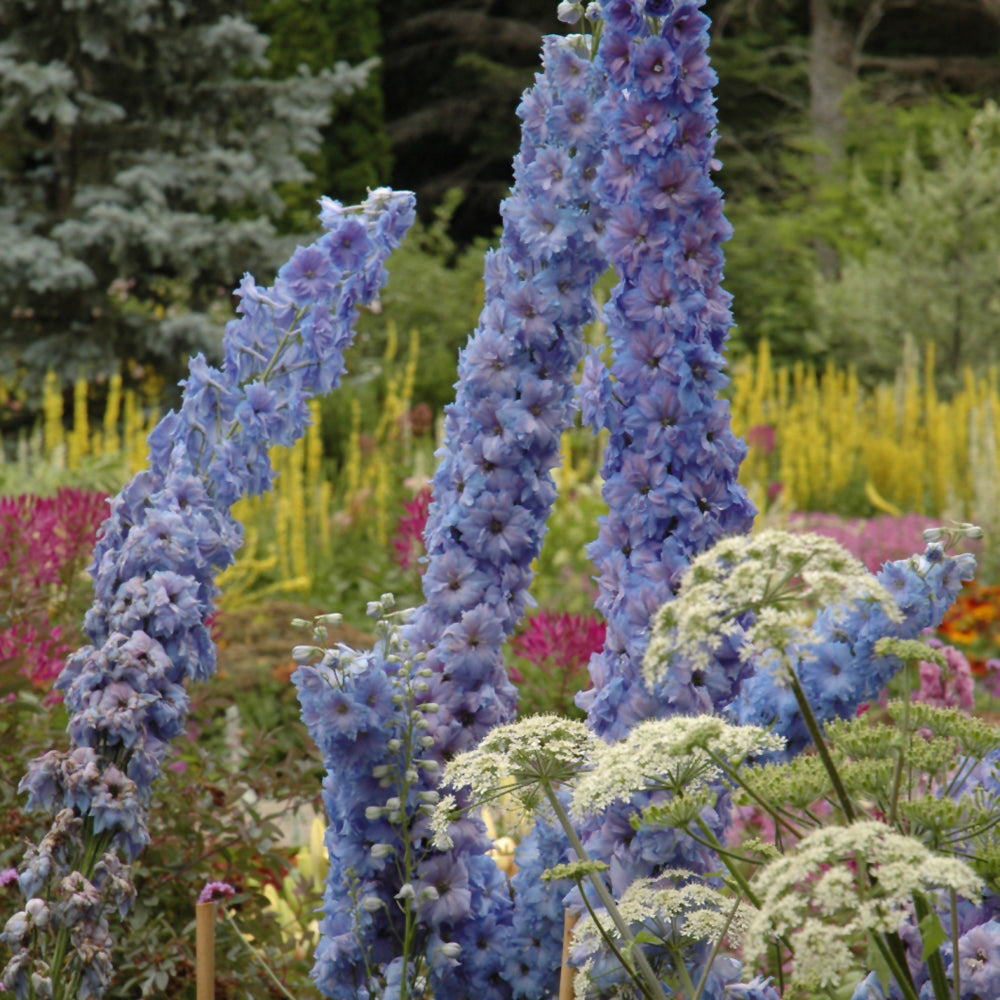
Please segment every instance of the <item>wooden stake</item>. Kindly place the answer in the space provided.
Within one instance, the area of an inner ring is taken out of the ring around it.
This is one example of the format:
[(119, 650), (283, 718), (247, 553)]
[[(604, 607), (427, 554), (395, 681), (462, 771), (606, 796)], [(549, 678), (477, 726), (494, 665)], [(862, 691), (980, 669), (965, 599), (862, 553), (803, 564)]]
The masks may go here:
[(568, 964), (569, 955), (572, 932), (579, 918), (578, 914), (571, 914), (567, 909), (564, 913), (564, 932), (562, 954), (562, 962), (558, 1000), (573, 1000), (574, 994), (574, 981), (577, 970)]
[(196, 903), (196, 1000), (214, 1000), (215, 992), (215, 929), (217, 904), (214, 902)]

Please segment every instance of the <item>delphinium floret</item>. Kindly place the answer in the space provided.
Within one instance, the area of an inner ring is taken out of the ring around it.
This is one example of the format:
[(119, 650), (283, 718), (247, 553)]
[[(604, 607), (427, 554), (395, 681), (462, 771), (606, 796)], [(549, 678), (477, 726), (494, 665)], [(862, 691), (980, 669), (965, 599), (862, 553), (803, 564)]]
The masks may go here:
[(755, 511), (735, 477), (746, 449), (731, 432), (727, 405), (717, 394), (725, 384), (723, 351), (731, 320), (728, 295), (720, 287), (723, 259), (720, 245), (732, 232), (722, 213), (722, 196), (713, 179), (716, 114), (711, 90), (716, 78), (707, 60), (708, 20), (694, 1), (652, 6), (609, 1), (601, 4), (602, 30), (597, 60), (609, 77), (609, 89), (597, 113), (607, 122), (609, 151), (599, 170), (598, 192), (611, 209), (602, 246), (619, 279), (603, 314), (614, 358), (608, 369), (592, 356), (586, 381), (591, 390), (582, 400), (586, 418), (610, 431), (602, 473), (609, 510), (589, 551), (599, 575), (597, 608), (609, 625), (604, 651), (590, 661), (594, 688), (578, 697), (596, 731), (614, 740), (640, 720), (670, 712), (714, 711), (730, 698), (743, 667), (733, 658), (731, 675), (718, 668), (718, 689), (707, 686), (689, 671), (679, 671), (653, 694), (642, 684), (641, 667), (651, 614), (673, 595), (690, 560), (722, 536), (748, 531)]
[[(446, 410), (443, 441), (424, 535), (426, 550), (422, 583), (425, 599), (401, 633), (421, 671), (430, 671), (417, 704), (437, 706), (426, 715), (429, 756), (442, 762), (471, 747), (493, 727), (513, 717), (517, 695), (504, 666), (501, 644), (514, 632), (527, 606), (532, 562), (538, 556), (555, 493), (551, 472), (559, 462), (561, 434), (574, 418), (574, 374), (583, 353), (582, 329), (596, 317), (591, 287), (605, 266), (596, 243), (606, 213), (592, 187), (603, 144), (603, 126), (593, 111), (605, 82), (590, 60), (589, 38), (550, 36), (543, 42), (543, 71), (521, 101), (522, 145), (514, 165), (515, 185), (501, 207), (504, 225), (499, 247), (486, 256), (485, 301), (478, 326), (459, 358), (455, 402)], [(438, 1000), (483, 994), (519, 963), (499, 943), (520, 940), (530, 952), (533, 927), (511, 928), (510, 892), (504, 876), (481, 866), (490, 844), (480, 823), (468, 818), (449, 856), (468, 867), (475, 912), (453, 939), (463, 950), (450, 970), (432, 969), (431, 984)], [(322, 946), (316, 973), (325, 990), (335, 989), (336, 976), (329, 964), (351, 925), (375, 948), (370, 915), (353, 923), (352, 902), (337, 891), (328, 895), (325, 931), (336, 943)], [(339, 852), (363, 855), (371, 831), (360, 821), (336, 825)], [(532, 962), (548, 977), (553, 967), (553, 954), (537, 955)], [(436, 777), (422, 771), (420, 789), (434, 792)], [(332, 721), (318, 728), (317, 742), (322, 746)], [(381, 966), (387, 953), (379, 944), (373, 966)], [(331, 776), (341, 772), (327, 754)]]

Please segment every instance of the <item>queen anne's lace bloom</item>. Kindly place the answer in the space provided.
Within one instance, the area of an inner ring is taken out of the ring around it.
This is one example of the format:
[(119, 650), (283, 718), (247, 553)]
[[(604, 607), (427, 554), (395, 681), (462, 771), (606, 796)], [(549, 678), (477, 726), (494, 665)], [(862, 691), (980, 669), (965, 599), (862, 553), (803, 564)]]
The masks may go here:
[(940, 888), (951, 889), (969, 899), (979, 899), (983, 883), (966, 863), (955, 858), (935, 855), (916, 839), (898, 834), (882, 823), (866, 821), (817, 829), (784, 855), (768, 864), (754, 882), (764, 888), (760, 908), (752, 915), (743, 945), (747, 956), (762, 954), (774, 937), (786, 936), (794, 948), (794, 982), (799, 986), (813, 989), (839, 985), (856, 964), (852, 947), (871, 933), (895, 932), (901, 927), (911, 907), (913, 894)]

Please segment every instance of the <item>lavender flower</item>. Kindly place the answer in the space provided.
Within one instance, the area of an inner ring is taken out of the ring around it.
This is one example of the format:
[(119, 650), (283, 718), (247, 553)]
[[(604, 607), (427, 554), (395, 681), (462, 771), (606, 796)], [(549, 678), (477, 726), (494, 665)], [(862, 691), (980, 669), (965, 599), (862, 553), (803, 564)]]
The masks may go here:
[[(544, 71), (520, 104), (524, 142), (515, 163), (515, 187), (501, 208), (505, 225), (499, 249), (486, 256), (486, 299), (479, 325), (459, 359), (457, 397), (446, 413), (445, 434), (426, 529), (425, 603), (402, 629), (400, 639), (425, 677), (415, 699), (427, 728), (420, 759), (429, 765), (470, 747), (488, 730), (512, 716), (517, 696), (504, 667), (501, 649), (525, 612), (532, 560), (538, 555), (555, 493), (550, 471), (558, 464), (560, 435), (574, 418), (573, 377), (583, 353), (581, 328), (595, 317), (590, 288), (604, 266), (596, 243), (605, 213), (591, 189), (602, 147), (602, 125), (592, 110), (603, 85), (583, 39), (550, 37), (543, 44)], [(391, 807), (378, 783), (399, 772), (393, 742), (406, 719), (389, 711), (370, 719), (359, 696), (353, 667), (334, 685), (304, 666), (296, 678), (306, 723), (325, 756), (330, 777), (325, 786), (331, 866), (314, 977), (324, 992), (336, 998), (370, 981), (385, 989), (390, 978), (425, 970), (437, 999), (506, 994), (504, 941), (511, 938), (511, 906), (506, 881), (486, 855), (489, 844), (481, 823), (468, 821), (452, 850), (429, 856), (421, 845), (423, 799), (436, 795), (434, 769), (422, 765)], [(357, 672), (393, 686), (406, 682), (397, 666), (378, 653), (363, 658)], [(396, 964), (397, 951), (387, 945), (409, 918), (411, 900), (418, 930), (415, 950)], [(416, 858), (410, 871), (371, 856), (375, 844), (387, 845), (393, 856)]]
[[(52, 751), (33, 761), (19, 788), (28, 794), (28, 808), (44, 808), (57, 814), (49, 834), (26, 854), (18, 876), (29, 917), (41, 904), (54, 906), (57, 917), (34, 935), (33, 974), (50, 977), (47, 993), (60, 999), (73, 979), (65, 963), (76, 961), (83, 995), (101, 995), (110, 975), (110, 937), (104, 917), (94, 917), (93, 892), (125, 914), (134, 895), (128, 873), (114, 852), (134, 860), (148, 841), (145, 816), (152, 782), (158, 777), (171, 740), (183, 730), (187, 704), (184, 682), (206, 678), (214, 670), (214, 650), (206, 622), (214, 608), (214, 575), (231, 563), (242, 534), (228, 511), (238, 497), (268, 488), (274, 476), (266, 451), (274, 444), (289, 444), (306, 431), (308, 398), (337, 384), (358, 305), (372, 300), (385, 277), (383, 264), (413, 218), (413, 197), (379, 189), (358, 210), (324, 199), (321, 216), (327, 231), (310, 248), (300, 248), (280, 271), (273, 289), (261, 289), (246, 275), (239, 290), (242, 317), (226, 326), (223, 369), (211, 368), (200, 355), (192, 360), (179, 411), (169, 413), (150, 435), (149, 465), (113, 500), (94, 553), (95, 600), (84, 622), (90, 643), (71, 655), (55, 686), (65, 694), (72, 749), (64, 753)], [(17, 993), (28, 968), (29, 940), (14, 929), (5, 939), (15, 953), (3, 975)], [(63, 964), (48, 968), (48, 946)], [(53, 879), (60, 887), (40, 897)]]
[(486, 301), (477, 330), (460, 357), (456, 400), (446, 411), (445, 436), (425, 535), (428, 557), (423, 587), (427, 601), (406, 633), (416, 648), (428, 651), (426, 664), (434, 673), (428, 698), (441, 706), (431, 729), (442, 756), (472, 747), (491, 727), (512, 717), (516, 696), (503, 667), (501, 647), (524, 613), (531, 576), (528, 566), (539, 553), (555, 491), (549, 472), (558, 464), (560, 437), (573, 415), (573, 376), (583, 353), (580, 329), (595, 317), (590, 288), (603, 267), (595, 242), (605, 214), (592, 190), (603, 140), (597, 121), (587, 130), (571, 109), (578, 101), (588, 122), (603, 85), (581, 37), (552, 37), (544, 39), (542, 72), (518, 108), (523, 124), (522, 148), (515, 161), (515, 187), (500, 209), (505, 222), (500, 248), (487, 256)]

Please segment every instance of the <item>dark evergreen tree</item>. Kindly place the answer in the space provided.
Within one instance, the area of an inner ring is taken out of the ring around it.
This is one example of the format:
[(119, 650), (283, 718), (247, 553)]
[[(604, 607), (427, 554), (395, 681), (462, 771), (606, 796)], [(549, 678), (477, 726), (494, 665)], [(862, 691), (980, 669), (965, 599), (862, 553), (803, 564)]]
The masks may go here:
[(267, 39), (231, 0), (0, 0), (0, 362), (7, 377), (18, 372), (30, 380), (52, 366), (67, 377), (116, 369), (124, 358), (155, 367), (168, 383), (175, 381), (193, 350), (215, 351), (221, 334), (220, 318), (231, 315), (230, 292), (245, 269), (268, 271), (280, 253), (272, 220), (284, 211), (275, 186), (309, 178), (298, 154), (316, 151), (334, 94), (364, 82), (364, 73), (301, 72), (282, 80), (268, 78)]
[(735, 294), (735, 350), (752, 349), (766, 335), (780, 360), (807, 357), (822, 362), (830, 350), (816, 313), (814, 282), (836, 280), (844, 255), (857, 255), (863, 248), (842, 245), (859, 235), (853, 224), (851, 175), (859, 170), (879, 182), (887, 171), (898, 173), (904, 150), (914, 141), (931, 156), (932, 140), (953, 110), (955, 128), (967, 123), (972, 106), (1000, 93), (1000, 4), (993, 0), (735, 0), (708, 0), (707, 10), (714, 20), (712, 57), (719, 74), (720, 157), (726, 165), (720, 179), (736, 234), (727, 248), (727, 287)]
[[(254, 0), (250, 13), (255, 24), (271, 39), (268, 54), (272, 76), (280, 79), (294, 76), (303, 64), (313, 73), (350, 64), (369, 69), (368, 82), (350, 96), (337, 98), (335, 119), (322, 129), (322, 149), (304, 158), (324, 193), (349, 203), (363, 198), (367, 190), (389, 182), (391, 158), (383, 117), (383, 96), (377, 58), (380, 48), (379, 16), (376, 7), (368, 0)], [(312, 223), (315, 214), (313, 190), (299, 187), (282, 192), (290, 208), (293, 228)]]
[(461, 245), (477, 235), (490, 235), (500, 223), (498, 205), (512, 182), (511, 162), (519, 144), (519, 124), (514, 113), (521, 94), (537, 72), (542, 35), (567, 29), (557, 20), (555, 0), (438, 0), (429, 4), (421, 0), (378, 0), (383, 36), (383, 78), (387, 124), (394, 160), (392, 185), (416, 190), (419, 207), (425, 218), (451, 188), (463, 191), (463, 200), (453, 215), (450, 232)]

